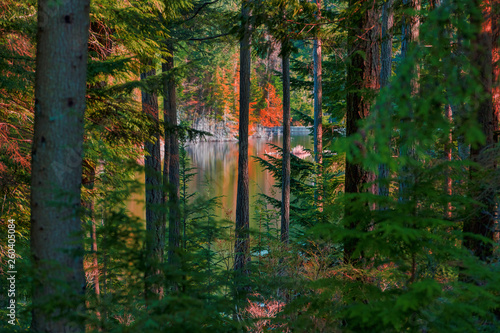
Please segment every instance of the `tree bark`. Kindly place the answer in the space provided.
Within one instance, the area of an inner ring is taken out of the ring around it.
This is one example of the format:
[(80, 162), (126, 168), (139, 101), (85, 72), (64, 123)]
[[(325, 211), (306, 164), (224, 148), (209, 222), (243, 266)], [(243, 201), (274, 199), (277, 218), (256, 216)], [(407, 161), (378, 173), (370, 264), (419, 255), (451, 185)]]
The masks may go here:
[[(450, 131), (449, 129), (448, 139), (445, 147), (446, 159), (450, 163), (452, 160), (453, 134), (452, 126), (453, 122), (453, 113), (451, 105), (447, 104), (445, 107), (445, 115), (447, 118), (450, 125)], [(452, 168), (451, 170), (451, 166), (448, 170), (446, 177), (446, 182), (445, 189), (447, 196), (451, 197), (453, 189), (452, 188), (452, 179), (451, 174)], [(445, 218), (451, 220), (452, 214), (452, 206), (451, 202), (447, 202), (445, 209)]]
[(289, 242), (290, 206), (290, 153), (291, 149), (290, 126), (290, 74), (289, 61), (288, 40), (282, 43), (282, 60), (283, 82), (283, 145), (282, 168), (282, 194), (281, 217), (281, 241), (287, 245)]
[[(469, 220), (465, 221), (463, 231), (485, 237), (493, 241), (495, 233), (496, 199), (495, 190), (488, 184), (490, 179), (485, 179), (485, 175), (489, 174), (496, 168), (495, 159), (491, 155), (497, 155), (496, 151), (491, 149), (496, 144), (499, 127), (498, 113), (492, 101), (497, 101), (496, 96), (492, 95), (492, 81), (494, 72), (493, 59), (493, 38), (492, 27), (496, 26), (497, 15), (493, 13), (492, 2), (487, 0), (481, 2), (477, 0), (475, 5), (482, 10), (482, 17), (477, 15), (471, 16), (471, 24), (478, 29), (477, 37), (472, 42), (471, 63), (477, 66), (480, 82), (483, 88), (478, 92), (475, 105), (477, 119), (482, 131), (486, 138), (485, 142), (471, 147), (470, 157), (473, 162), (477, 163), (476, 167), (471, 168), (470, 177), (474, 198), (481, 203), (484, 207), (476, 207), (474, 214)], [(493, 255), (494, 245), (465, 235), (463, 245), (473, 252), (479, 259), (486, 261)]]
[(79, 215), (81, 206), (82, 161), (86, 82), (88, 34), (89, 24), (89, 0), (70, 0), (54, 4), (47, 0), (40, 0), (38, 4), (38, 25), (35, 88), (35, 122), (32, 152), (31, 205), (31, 249), (35, 272), (33, 290), (33, 306), (31, 329), (36, 332), (85, 332), (83, 317), (85, 311), (84, 296), (86, 282), (83, 267), (82, 225)]
[[(392, 69), (392, 32), (394, 19), (393, 4), (393, 0), (386, 0), (383, 5), (382, 10), (382, 15), (381, 36), (382, 40), (381, 45), (381, 58), (380, 81), (380, 87), (381, 89), (389, 85)], [(381, 196), (389, 196), (389, 189), (386, 182), (389, 177), (389, 170), (387, 164), (380, 164), (378, 168), (379, 174), (379, 186), (378, 194)], [(388, 112), (390, 106), (388, 105), (382, 107), (384, 108), (378, 112)]]
[(242, 6), (243, 28), (244, 30), (242, 39), (240, 41), (240, 79), (239, 114), (239, 145), (238, 168), (237, 195), (235, 238), (235, 257), (234, 268), (238, 275), (247, 275), (247, 265), (250, 260), (249, 251), (249, 186), (248, 163), (248, 135), (249, 117), (251, 60), (250, 47), (250, 41), (251, 35), (249, 23), (249, 16), (248, 1), (244, 0)]
[[(348, 33), (348, 52), (351, 59), (347, 69), (347, 98), (346, 131), (347, 136), (353, 135), (359, 131), (359, 122), (369, 115), (371, 104), (370, 92), (376, 91), (379, 87), (379, 51), (378, 42), (379, 38), (378, 15), (378, 10), (372, 6), (371, 1), (361, 0), (362, 5), (361, 10), (357, 10), (352, 17), (352, 27)], [(345, 192), (354, 194), (369, 191), (375, 194), (375, 188), (366, 189), (366, 185), (375, 181), (375, 174), (366, 170), (362, 166), (347, 159), (345, 173)], [(359, 222), (356, 217), (355, 203), (346, 204), (345, 214), (348, 229), (357, 229)], [(359, 259), (352, 257), (358, 243), (357, 239), (350, 238), (344, 242), (344, 261), (348, 263)], [(353, 7), (357, 5), (358, 1), (350, 0), (349, 6)]]
[[(164, 231), (162, 231), (162, 225), (163, 219), (160, 211), (162, 200), (161, 173), (160, 138), (159, 133), (154, 133), (154, 142), (145, 141), (145, 151), (147, 155), (145, 159), (146, 215), (146, 249), (148, 256), (148, 261), (145, 274), (145, 290), (146, 300), (151, 299), (160, 299), (163, 295), (163, 288), (162, 284), (158, 282), (161, 272), (158, 266), (163, 262), (164, 250)], [(158, 99), (156, 94), (142, 91), (142, 108), (144, 112), (156, 122), (158, 122)], [(151, 76), (156, 75), (156, 71), (152, 66), (151, 60), (146, 65), (150, 68), (145, 72), (141, 74), (141, 80), (144, 80)]]
[[(322, 181), (322, 154), (323, 150), (322, 139), (322, 120), (323, 116), (322, 111), (322, 40), (318, 37), (314, 40), (313, 51), (314, 73), (314, 149), (315, 162), (318, 164), (318, 172), (317, 179), (321, 182), (317, 185), (316, 196), (318, 208), (322, 211), (322, 188), (323, 190)], [(321, 0), (316, 0), (318, 11), (317, 20), (319, 21), (321, 14)]]
[[(401, 58), (405, 60), (412, 44), (418, 42), (419, 36), (420, 18), (418, 14), (413, 13), (404, 17), (402, 29), (403, 38), (401, 48)], [(407, 167), (403, 167), (402, 170), (401, 180), (399, 186), (399, 199), (401, 202), (408, 201), (410, 196), (409, 189), (410, 185), (413, 181), (413, 177), (409, 174), (410, 172)], [(411, 74), (411, 93), (414, 97), (418, 92), (419, 87), (418, 84), (418, 80), (420, 72), (418, 65), (415, 65)], [(415, 11), (420, 11), (421, 7), (421, 0), (403, 0), (403, 5), (408, 7)], [(405, 143), (400, 148), (400, 157), (407, 156), (414, 156), (414, 147)], [(410, 106), (409, 114), (411, 119), (413, 116), (413, 111)], [(405, 141), (411, 141), (407, 136)], [(402, 133), (402, 135), (406, 135), (406, 133)]]
[[(178, 134), (176, 129), (177, 123), (176, 92), (175, 79), (174, 74), (170, 72), (166, 80), (164, 102), (165, 128), (165, 142), (168, 142), (168, 153), (165, 149), (165, 164), (166, 166), (168, 154), (168, 168), (164, 168), (164, 181), (168, 173), (168, 186), (164, 186), (168, 190), (169, 226), (169, 241), (168, 260), (170, 264), (176, 267), (180, 265), (179, 253), (181, 236), (180, 231), (179, 192), (180, 188), (179, 171), (179, 153)], [(166, 57), (163, 69), (168, 72), (174, 68), (174, 51), (173, 44), (170, 40), (167, 45), (167, 51), (171, 54)], [(167, 143), (164, 148), (167, 149)]]
[[(496, 8), (492, 14), (491, 18), (492, 26), (492, 65), (493, 69), (492, 86), (493, 112), (494, 124), (496, 124), (495, 131), (500, 130), (500, 81), (500, 47), (499, 43), (500, 39), (500, 18), (498, 12), (498, 7), (500, 4), (500, 0), (492, 0), (492, 8)], [(494, 224), (493, 240), (498, 243), (500, 237), (499, 228), (500, 205), (498, 200), (498, 196), (496, 196), (497, 213)], [(494, 138), (496, 143), (498, 144), (498, 134), (497, 132)]]

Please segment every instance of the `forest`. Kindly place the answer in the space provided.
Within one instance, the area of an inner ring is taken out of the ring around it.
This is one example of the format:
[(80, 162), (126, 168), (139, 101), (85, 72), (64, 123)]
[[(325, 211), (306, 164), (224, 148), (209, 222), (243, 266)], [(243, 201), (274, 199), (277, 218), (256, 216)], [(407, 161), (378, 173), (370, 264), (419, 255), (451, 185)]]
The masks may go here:
[[(500, 168), (500, 0), (167, 0), (0, 0), (0, 307), (2, 332), (500, 332)], [(304, 146), (296, 144), (297, 131), (303, 131)], [(209, 152), (230, 151), (222, 160)], [(208, 169), (221, 175), (219, 180), (207, 176)]]

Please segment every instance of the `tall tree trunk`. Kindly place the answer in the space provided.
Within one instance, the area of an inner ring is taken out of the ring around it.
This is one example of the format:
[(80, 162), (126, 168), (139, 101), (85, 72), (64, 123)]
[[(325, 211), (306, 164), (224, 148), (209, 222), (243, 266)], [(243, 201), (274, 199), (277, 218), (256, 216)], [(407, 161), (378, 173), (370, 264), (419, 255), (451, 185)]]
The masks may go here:
[[(167, 167), (164, 168), (164, 181), (167, 180), (166, 176), (168, 175), (168, 186), (163, 186), (168, 190), (169, 224), (169, 233), (168, 260), (171, 265), (178, 267), (180, 263), (179, 254), (181, 233), (180, 232), (179, 191), (180, 187), (179, 174), (179, 153), (178, 134), (176, 129), (177, 123), (176, 93), (175, 78), (171, 71), (174, 67), (174, 50), (172, 42), (170, 40), (167, 45), (167, 52), (171, 53), (166, 58), (163, 67), (163, 71), (170, 72), (166, 80), (164, 103), (165, 129), (165, 159), (164, 163)], [(168, 152), (166, 151), (168, 141)]]
[(250, 41), (251, 35), (249, 23), (249, 17), (248, 0), (244, 0), (242, 6), (242, 16), (244, 32), (240, 44), (240, 83), (239, 106), (239, 145), (238, 168), (237, 195), (236, 215), (235, 238), (235, 255), (234, 270), (240, 275), (247, 275), (247, 265), (250, 260), (249, 251), (249, 185), (248, 162), (248, 137), (249, 115), (250, 91), (250, 74), (251, 68)]
[[(162, 263), (164, 254), (164, 233), (162, 233), (162, 223), (163, 219), (160, 211), (162, 200), (161, 175), (160, 138), (159, 133), (154, 133), (155, 143), (145, 142), (145, 151), (148, 155), (145, 158), (145, 176), (146, 198), (146, 249), (149, 261), (146, 268), (145, 277), (145, 290), (146, 300), (150, 299), (160, 299), (163, 295), (163, 288), (162, 284), (158, 282), (161, 272), (158, 266)], [(142, 91), (142, 109), (153, 121), (158, 122), (158, 99), (156, 94)], [(146, 65), (150, 68), (145, 72), (141, 74), (141, 80), (144, 80), (151, 76), (156, 75), (156, 71), (150, 61)]]
[[(317, 191), (315, 194), (318, 204), (319, 209), (322, 210), (322, 191), (323, 187), (322, 180), (322, 154), (323, 150), (322, 139), (322, 120), (323, 116), (322, 111), (322, 41), (318, 36), (314, 41), (313, 51), (314, 71), (314, 146), (315, 162), (317, 163), (319, 168), (317, 177), (320, 182), (317, 186)], [(318, 11), (317, 20), (319, 21), (321, 14), (321, 0), (316, 0)]]
[[(81, 220), (78, 214), (81, 206), (82, 161), (87, 61), (87, 47), (89, 23), (89, 0), (70, 0), (54, 4), (47, 0), (39, 0), (38, 5), (38, 25), (35, 88), (35, 122), (32, 152), (31, 205), (31, 248), (34, 268), (36, 272), (33, 289), (33, 308), (31, 329), (36, 332), (84, 332), (83, 314), (85, 310), (84, 295), (86, 282), (83, 267), (83, 245)], [(50, 303), (50, 308), (43, 306)]]
[[(419, 38), (420, 16), (413, 12), (412, 15), (406, 15), (403, 22), (402, 31), (403, 37), (401, 49), (401, 58), (405, 60), (412, 44), (418, 42)], [(399, 197), (400, 201), (405, 201), (409, 200), (409, 187), (413, 177), (409, 174), (410, 172), (406, 166), (402, 170), (401, 181), (399, 185)], [(418, 80), (420, 72), (418, 65), (415, 65), (411, 74), (411, 93), (414, 97), (418, 92)], [(400, 148), (400, 157), (407, 156), (414, 156), (414, 147), (405, 142)], [(406, 6), (414, 11), (420, 11), (421, 7), (421, 0), (403, 0), (403, 5)], [(401, 134), (406, 136), (406, 142), (411, 141), (406, 132)], [(413, 110), (409, 109), (410, 118), (412, 118)]]
[[(359, 131), (359, 121), (366, 118), (369, 114), (371, 103), (369, 96), (365, 92), (374, 91), (379, 88), (379, 51), (378, 42), (379, 38), (378, 15), (378, 10), (372, 6), (372, 2), (367, 0), (360, 0), (362, 6), (352, 15), (352, 26), (348, 34), (348, 52), (351, 59), (347, 69), (347, 98), (346, 131), (347, 136), (353, 135)], [(347, 159), (345, 173), (345, 192), (354, 194), (364, 192), (367, 184), (375, 181), (375, 175), (362, 167), (363, 166)], [(345, 214), (348, 229), (356, 229), (359, 222), (355, 215), (360, 216), (356, 213), (355, 202), (346, 205)], [(344, 262), (358, 261), (352, 257), (358, 243), (357, 239), (346, 239), (344, 246)], [(356, 7), (359, 1), (350, 0), (349, 7)], [(375, 188), (371, 187), (370, 192), (374, 193)]]
[[(492, 83), (493, 115), (494, 121), (496, 125), (495, 129), (496, 131), (500, 130), (500, 124), (499, 126), (500, 118), (500, 65), (500, 19), (498, 9), (500, 4), (499, 0), (492, 0), (492, 7), (495, 8), (491, 18), (492, 24), (492, 62), (493, 72)], [(498, 243), (500, 236), (499, 227), (500, 206), (497, 195), (496, 199), (497, 205), (497, 212), (496, 216), (493, 236), (493, 240)], [(496, 133), (494, 139), (495, 143), (500, 142), (498, 140), (500, 133)]]
[(281, 217), (281, 241), (286, 244), (289, 242), (290, 207), (290, 153), (291, 149), (290, 126), (290, 77), (288, 39), (282, 45), (283, 97), (283, 145), (282, 168), (282, 194)]
[[(392, 32), (394, 19), (393, 4), (393, 0), (386, 0), (383, 5), (382, 10), (382, 18), (381, 33), (382, 33), (381, 52), (380, 89), (388, 86), (390, 80), (392, 69), (392, 38), (393, 34)], [(386, 182), (389, 177), (389, 170), (387, 164), (380, 164), (378, 168), (379, 174), (379, 189), (378, 194), (381, 196), (389, 196), (389, 189)], [(390, 106), (383, 106), (379, 112), (388, 112)]]
[[(493, 59), (493, 43), (492, 28), (495, 24), (497, 15), (492, 12), (491, 2), (487, 0), (481, 2), (477, 0), (475, 5), (482, 10), (482, 17), (475, 15), (471, 17), (471, 24), (478, 29), (477, 37), (472, 42), (472, 55), (471, 63), (476, 65), (478, 69), (479, 79), (482, 85), (482, 91), (479, 92), (474, 105), (479, 125), (486, 138), (485, 143), (471, 147), (470, 157), (473, 162), (477, 163), (476, 167), (471, 169), (470, 175), (474, 198), (480, 202), (485, 207), (477, 207), (473, 215), (464, 225), (463, 231), (482, 236), (494, 241), (495, 216), (496, 214), (495, 191), (486, 183), (490, 180), (484, 177), (495, 169), (495, 159), (491, 157), (491, 149), (496, 143), (496, 138), (499, 128), (499, 119), (492, 101), (497, 98), (492, 95)], [(493, 245), (465, 235), (463, 244), (479, 258), (486, 261), (493, 253)]]

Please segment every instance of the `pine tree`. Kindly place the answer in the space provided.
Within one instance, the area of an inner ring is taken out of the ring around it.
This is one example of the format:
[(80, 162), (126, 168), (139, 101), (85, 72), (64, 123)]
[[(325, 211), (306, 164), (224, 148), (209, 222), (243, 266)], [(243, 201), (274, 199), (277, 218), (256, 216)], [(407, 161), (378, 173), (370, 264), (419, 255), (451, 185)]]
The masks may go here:
[[(163, 219), (159, 210), (162, 202), (161, 173), (160, 138), (159, 132), (155, 131), (152, 138), (144, 143), (146, 155), (144, 159), (145, 163), (146, 209), (146, 228), (147, 236), (146, 245), (148, 256), (151, 261), (147, 265), (145, 277), (145, 291), (146, 299), (153, 298), (161, 298), (163, 294), (163, 286), (158, 282), (161, 272), (158, 267), (159, 263), (163, 262), (164, 236)], [(151, 119), (153, 123), (157, 124), (159, 120), (158, 107), (158, 99), (156, 93), (142, 90), (142, 110)], [(145, 63), (146, 68), (141, 75), (141, 80), (145, 80), (157, 74), (156, 70), (152, 67), (154, 63), (150, 60)]]
[[(315, 162), (318, 163), (320, 169), (318, 173), (318, 179), (321, 179), (322, 175), (322, 167), (323, 143), (322, 134), (323, 130), (322, 125), (323, 118), (322, 107), (322, 93), (323, 95), (322, 86), (322, 40), (318, 37), (314, 39), (313, 51), (314, 73), (314, 146)], [(322, 207), (321, 201), (322, 197), (321, 192), (321, 184), (319, 184), (318, 189), (319, 193), (316, 193), (319, 207)], [(321, 0), (316, 0), (316, 4), (318, 8), (318, 22), (321, 17)]]
[(488, 242), (466, 235), (464, 241), (464, 245), (483, 261), (488, 261), (493, 254), (493, 245), (496, 221), (496, 195), (494, 190), (485, 182), (484, 175), (489, 174), (495, 169), (495, 160), (489, 155), (495, 152), (500, 122), (499, 115), (493, 103), (498, 97), (492, 95), (492, 81), (494, 70), (498, 65), (493, 66), (493, 42), (492, 27), (498, 26), (498, 14), (494, 12), (494, 7), (487, 1), (474, 1), (475, 5), (482, 10), (482, 15), (475, 14), (471, 18), (471, 24), (478, 30), (472, 45), (471, 63), (478, 65), (479, 79), (482, 85), (482, 90), (477, 92), (476, 100), (473, 105), (476, 110), (476, 116), (482, 132), (485, 137), (485, 142), (471, 147), (470, 158), (476, 164), (471, 170), (470, 176), (473, 188), (473, 195), (482, 207), (477, 206), (473, 215), (464, 225), (464, 232), (482, 236), (492, 242)]
[[(353, 12), (348, 38), (348, 52), (350, 59), (347, 71), (347, 90), (346, 136), (358, 135), (359, 122), (370, 114), (372, 93), (379, 88), (379, 61), (378, 36), (379, 32), (378, 25), (378, 8), (372, 8), (370, 1), (360, 1), (350, 0), (349, 5)], [(345, 193), (356, 194), (367, 191), (367, 186), (375, 180), (375, 174), (367, 170), (361, 165), (352, 161), (347, 158), (345, 169)], [(358, 217), (356, 204), (367, 205), (363, 203), (357, 203), (355, 199), (346, 205), (345, 216), (348, 229), (366, 228), (366, 226), (358, 226)], [(357, 240), (346, 240), (344, 247), (344, 259), (346, 263), (356, 259), (353, 255), (357, 246)], [(369, 192), (374, 192), (373, 184)]]
[(290, 66), (289, 59), (290, 53), (289, 46), (289, 40), (282, 41), (282, 48), (281, 55), (282, 59), (283, 93), (283, 143), (282, 166), (282, 191), (281, 214), (281, 241), (287, 245), (289, 242), (290, 210), (290, 153), (291, 149), (290, 126), (291, 119), (290, 118)]
[(250, 52), (251, 28), (249, 22), (249, 13), (248, 0), (242, 1), (242, 26), (243, 34), (240, 41), (240, 70), (239, 75), (240, 79), (239, 102), (239, 140), (238, 177), (236, 215), (235, 238), (235, 256), (234, 269), (240, 276), (248, 274), (249, 250), (249, 187), (248, 164), (248, 137), (249, 115), (250, 93)]
[(38, 2), (38, 30), (35, 87), (35, 124), (32, 154), (31, 221), (31, 246), (36, 274), (33, 291), (33, 313), (31, 329), (37, 332), (84, 332), (85, 328), (81, 316), (85, 311), (84, 301), (85, 281), (83, 266), (81, 223), (79, 214), (82, 178), (82, 161), (87, 59), (87, 44), (89, 24), (89, 0), (72, 0), (56, 4), (43, 0)]

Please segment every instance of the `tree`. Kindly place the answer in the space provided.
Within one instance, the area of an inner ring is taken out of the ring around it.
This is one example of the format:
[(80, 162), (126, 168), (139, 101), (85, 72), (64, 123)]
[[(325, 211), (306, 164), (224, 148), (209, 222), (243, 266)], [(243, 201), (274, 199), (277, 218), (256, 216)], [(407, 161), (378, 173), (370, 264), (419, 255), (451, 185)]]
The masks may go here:
[(472, 146), (470, 152), (470, 160), (476, 164), (470, 170), (470, 178), (474, 197), (479, 203), (472, 217), (464, 223), (464, 232), (484, 237), (492, 242), (488, 242), (466, 234), (464, 240), (464, 246), (472, 251), (479, 259), (486, 261), (492, 256), (494, 248), (493, 244), (495, 232), (496, 218), (496, 193), (489, 183), (490, 181), (485, 175), (491, 174), (496, 167), (496, 160), (491, 156), (499, 156), (495, 149), (499, 128), (499, 121), (498, 106), (494, 106), (493, 101), (498, 102), (498, 96), (492, 95), (493, 84), (492, 79), (494, 75), (498, 73), (497, 64), (493, 65), (493, 56), (498, 57), (493, 51), (498, 52), (498, 46), (493, 47), (498, 41), (493, 42), (493, 34), (498, 28), (498, 14), (494, 13), (494, 8), (489, 1), (475, 1), (474, 4), (482, 10), (482, 15), (476, 14), (471, 16), (471, 25), (478, 30), (476, 37), (472, 42), (471, 51), (471, 62), (478, 67), (478, 78), (482, 89), (477, 92), (474, 107), (478, 123), (485, 138), (483, 142)]
[[(321, 170), (323, 149), (322, 138), (322, 116), (323, 118), (322, 109), (322, 40), (317, 36), (314, 41), (313, 50), (314, 74), (314, 146), (315, 162), (318, 163), (320, 170), (318, 175), (318, 179), (321, 179), (322, 172)], [(315, 0), (318, 8), (318, 22), (321, 15), (321, 0)], [(322, 210), (321, 197), (321, 193), (317, 197), (319, 202), (318, 204)], [(321, 192), (321, 183), (319, 187), (319, 192)]]
[[(419, 12), (421, 8), (421, 4), (420, 0), (404, 0), (403, 5), (407, 6), (411, 13), (404, 16), (402, 30), (401, 58), (403, 59), (407, 58), (411, 49), (412, 45), (418, 43), (419, 39), (420, 19)], [(408, 167), (404, 167), (401, 171), (399, 189), (399, 199), (403, 202), (409, 200), (409, 188), (414, 180)], [(402, 141), (400, 148), (400, 157), (408, 156), (410, 158), (415, 158), (415, 148), (413, 144), (408, 142), (412, 140), (412, 133), (404, 131), (406, 132), (401, 133)], [(419, 83), (420, 69), (418, 65), (412, 63), (410, 69), (410, 76), (411, 78), (409, 82), (412, 96), (416, 96), (419, 89)], [(405, 120), (405, 122), (411, 121), (413, 117), (413, 111), (410, 105), (408, 117), (409, 120)]]
[[(392, 70), (392, 33), (394, 16), (393, 9), (393, 0), (386, 0), (383, 5), (382, 10), (381, 39), (382, 37), (381, 48), (381, 59), (380, 82), (380, 90), (388, 86)], [(385, 182), (389, 176), (389, 170), (387, 164), (379, 164), (379, 195), (388, 197), (389, 193), (389, 189)], [(379, 112), (387, 112), (389, 105), (382, 108)]]
[[(163, 219), (159, 210), (162, 202), (161, 171), (160, 140), (160, 136), (159, 132), (155, 131), (150, 139), (144, 143), (146, 155), (144, 159), (145, 163), (146, 211), (146, 250), (149, 261), (147, 265), (145, 276), (145, 287), (146, 299), (151, 298), (161, 298), (163, 294), (163, 286), (157, 281), (161, 273), (158, 265), (163, 262), (165, 229), (163, 226)], [(158, 99), (156, 93), (143, 89), (141, 93), (142, 99), (142, 109), (144, 113), (150, 117), (153, 122), (157, 124), (159, 120), (158, 107)], [(141, 80), (146, 80), (156, 74), (152, 60), (145, 61), (145, 70), (141, 75)]]
[(239, 74), (240, 78), (239, 107), (239, 144), (238, 167), (237, 199), (236, 210), (235, 243), (235, 256), (234, 269), (239, 275), (247, 274), (247, 265), (250, 259), (249, 254), (249, 186), (248, 163), (248, 135), (249, 119), (250, 97), (250, 85), (251, 55), (250, 50), (251, 28), (249, 22), (249, 13), (248, 0), (243, 0), (242, 5), (242, 36), (240, 42), (240, 70)]
[[(359, 122), (368, 116), (371, 108), (371, 94), (379, 88), (379, 76), (378, 19), (378, 9), (373, 7), (371, 2), (363, 0), (358, 1), (350, 0), (349, 7), (353, 9), (351, 23), (348, 33), (348, 53), (350, 57), (350, 62), (347, 69), (347, 100), (346, 123), (346, 136), (358, 135)], [(367, 184), (375, 182), (375, 174), (367, 170), (359, 163), (354, 162), (347, 157), (345, 171), (345, 194), (358, 194), (366, 191)], [(359, 208), (355, 208), (356, 200), (346, 205), (345, 214), (348, 229), (357, 229), (359, 214), (354, 214)], [(344, 246), (344, 262), (350, 262), (358, 242), (354, 239), (346, 239)], [(369, 190), (374, 193), (373, 184)], [(363, 207), (364, 203), (358, 203)]]
[(289, 241), (290, 209), (290, 155), (291, 149), (290, 126), (290, 58), (289, 60), (290, 49), (289, 40), (285, 39), (282, 43), (282, 48), (281, 52), (282, 62), (283, 90), (283, 139), (282, 174), (282, 192), (281, 215), (281, 241), (288, 245)]
[[(177, 129), (177, 115), (175, 78), (172, 71), (174, 68), (174, 50), (172, 41), (167, 41), (167, 52), (170, 54), (166, 56), (165, 61), (162, 66), (162, 70), (167, 73), (166, 84), (164, 88), (164, 108), (165, 130), (165, 137), (164, 188), (168, 190), (169, 196), (168, 204), (169, 210), (169, 244), (168, 257), (169, 263), (175, 267), (179, 265), (178, 253), (180, 246), (180, 227), (179, 196), (179, 147)], [(168, 152), (167, 149), (167, 140), (168, 142)], [(168, 176), (168, 184), (167, 181), (167, 174)]]
[(87, 64), (87, 47), (90, 5), (88, 0), (72, 0), (56, 3), (46, 0), (41, 0), (38, 4), (38, 37), (36, 63), (35, 94), (35, 124), (32, 153), (31, 204), (31, 246), (36, 274), (33, 291), (33, 313), (31, 329), (36, 332), (81, 332), (85, 330), (81, 316), (84, 311), (85, 278), (83, 268), (82, 228), (80, 219), (82, 172), (82, 155)]
[(263, 126), (270, 127), (279, 126), (281, 123), (280, 111), (282, 110), (282, 102), (277, 94), (276, 89), (269, 81), (265, 88), (265, 99), (266, 105), (264, 109), (260, 113), (260, 122)]

